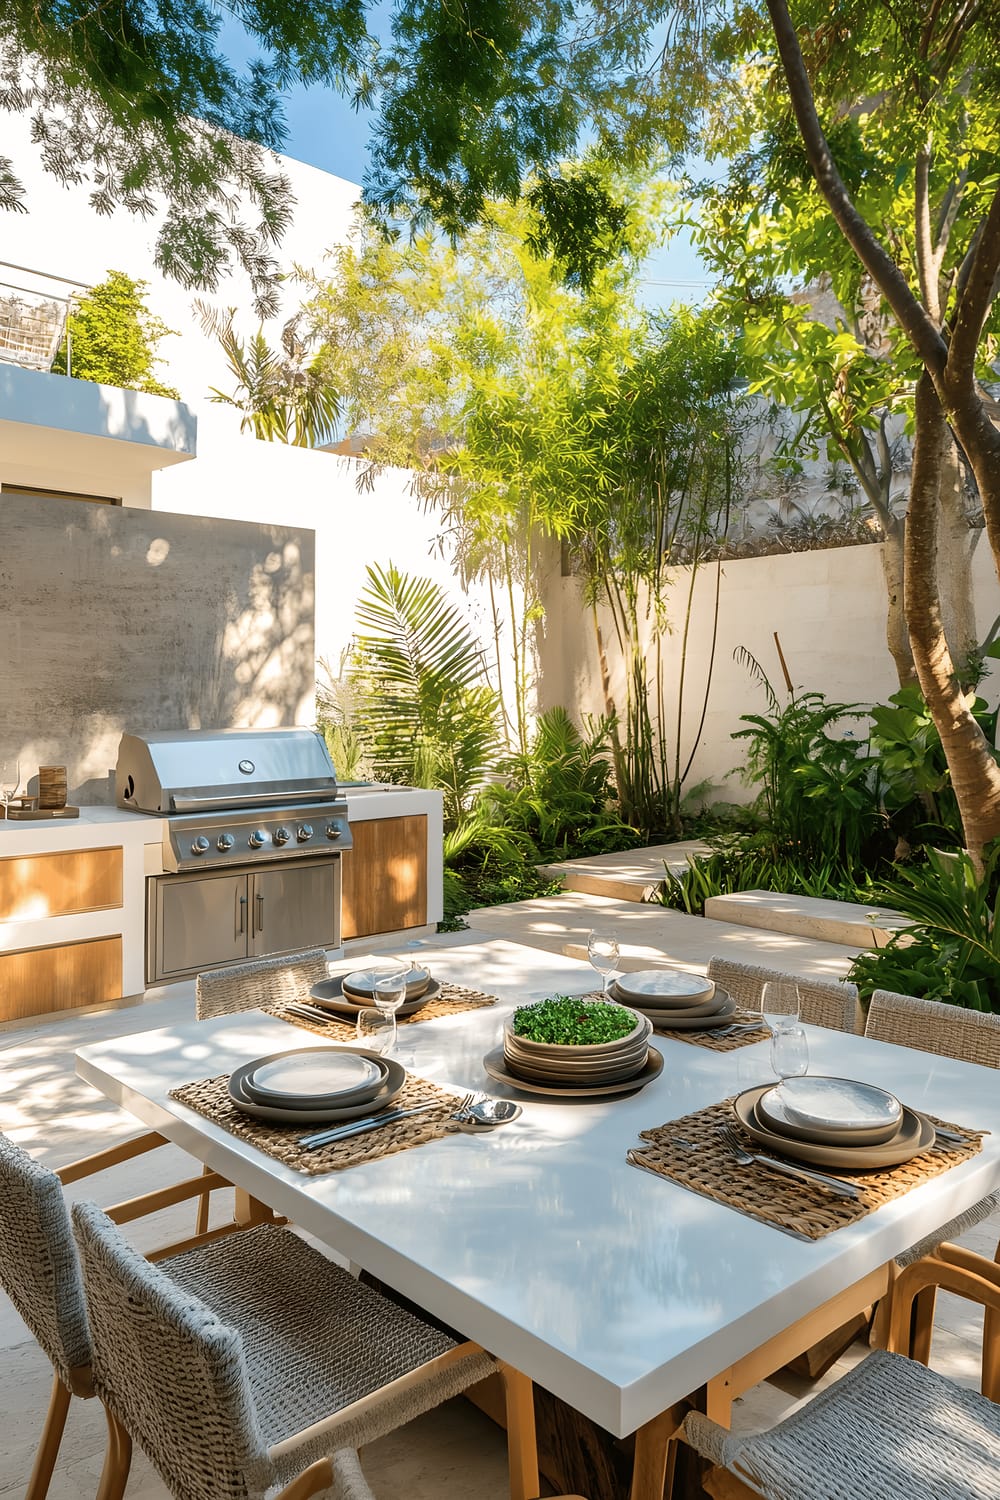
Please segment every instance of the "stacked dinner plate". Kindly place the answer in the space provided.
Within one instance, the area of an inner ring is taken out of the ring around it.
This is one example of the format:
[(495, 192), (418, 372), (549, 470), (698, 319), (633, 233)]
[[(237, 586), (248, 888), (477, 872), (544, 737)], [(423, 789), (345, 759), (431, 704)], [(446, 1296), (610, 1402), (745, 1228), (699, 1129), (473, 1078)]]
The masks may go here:
[(509, 1073), (528, 1082), (581, 1089), (621, 1084), (639, 1074), (646, 1066), (652, 1026), (648, 1019), (633, 1012), (635, 1024), (627, 1034), (613, 1041), (581, 1045), (540, 1042), (518, 1035), (508, 1026), (504, 1030), (503, 1059)]
[(847, 1079), (805, 1076), (750, 1090), (735, 1101), (734, 1108), (748, 1135), (771, 1151), (820, 1165), (868, 1170), (898, 1165), (934, 1143), (934, 1127), (925, 1117), (901, 1104), (893, 1095), (876, 1086)]
[[(377, 969), (358, 971), (319, 982), (311, 988), (310, 995), (316, 1004), (334, 1014), (354, 1018), (359, 1010), (373, 1005)], [(430, 972), (424, 967), (414, 966), (408, 971), (405, 998), (396, 1013), (398, 1017), (404, 1018), (415, 1013), (441, 993), (441, 985), (431, 977)]]
[(728, 1023), (736, 1013), (736, 1003), (728, 993), (703, 976), (678, 969), (664, 968), (620, 974), (614, 982), (612, 992), (615, 998), (644, 1015), (658, 1028), (665, 1030), (710, 1030)]
[(406, 1072), (400, 1064), (365, 1049), (308, 1047), (261, 1057), (236, 1069), (229, 1081), (230, 1100), (243, 1112), (272, 1123), (301, 1125), (349, 1120), (373, 1114), (389, 1103), (402, 1088)]

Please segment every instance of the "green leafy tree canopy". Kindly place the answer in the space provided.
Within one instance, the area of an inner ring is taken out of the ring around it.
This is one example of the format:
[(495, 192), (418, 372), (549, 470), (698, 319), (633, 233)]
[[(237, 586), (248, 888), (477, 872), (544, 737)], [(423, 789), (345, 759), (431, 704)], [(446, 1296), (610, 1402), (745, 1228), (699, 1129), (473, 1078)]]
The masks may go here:
[[(162, 383), (154, 374), (154, 367), (162, 361), (156, 351), (161, 340), (174, 332), (145, 305), (144, 294), (147, 283), (134, 280), (122, 271), (111, 270), (105, 281), (93, 287), (69, 317), (68, 330), (71, 339), (70, 372), (74, 378), (131, 389), (177, 399), (178, 392)], [(52, 367), (58, 373), (68, 373), (65, 344)]]

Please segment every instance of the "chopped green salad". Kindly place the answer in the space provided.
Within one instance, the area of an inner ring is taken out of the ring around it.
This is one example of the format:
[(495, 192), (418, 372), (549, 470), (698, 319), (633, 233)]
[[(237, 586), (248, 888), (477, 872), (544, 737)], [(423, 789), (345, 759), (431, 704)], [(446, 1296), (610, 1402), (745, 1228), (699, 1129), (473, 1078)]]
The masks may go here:
[(588, 1045), (613, 1041), (628, 1035), (636, 1026), (636, 1017), (630, 1010), (613, 1003), (586, 1000), (561, 995), (514, 1010), (513, 1033), (536, 1042), (570, 1045)]

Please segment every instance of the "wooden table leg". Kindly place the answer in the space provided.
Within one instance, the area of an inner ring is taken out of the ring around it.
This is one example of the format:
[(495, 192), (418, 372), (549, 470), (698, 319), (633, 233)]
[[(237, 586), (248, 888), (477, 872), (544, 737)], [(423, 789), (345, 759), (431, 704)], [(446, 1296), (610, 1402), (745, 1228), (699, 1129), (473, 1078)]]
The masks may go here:
[(506, 1419), (511, 1500), (537, 1500), (540, 1487), (535, 1419), (533, 1382), (510, 1365), (501, 1362), (500, 1369), (505, 1391)]
[(673, 1485), (673, 1476), (676, 1457), (676, 1434), (687, 1409), (686, 1405), (679, 1405), (668, 1409), (639, 1428), (635, 1435), (635, 1448), (630, 1500), (663, 1500), (664, 1495), (670, 1495)]

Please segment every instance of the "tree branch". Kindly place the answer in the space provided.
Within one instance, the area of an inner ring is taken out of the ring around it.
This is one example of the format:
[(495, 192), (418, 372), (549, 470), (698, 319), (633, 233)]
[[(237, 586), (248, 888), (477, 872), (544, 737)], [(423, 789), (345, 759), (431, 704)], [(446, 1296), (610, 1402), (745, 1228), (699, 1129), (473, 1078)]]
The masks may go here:
[(917, 153), (915, 168), (915, 255), (922, 298), (927, 312), (938, 328), (941, 323), (938, 278), (932, 237), (930, 213), (930, 147), (925, 144)]
[(940, 378), (948, 352), (944, 340), (911, 290), (898, 267), (856, 209), (835, 164), (817, 115), (810, 80), (785, 0), (766, 0), (796, 119), (816, 182), (846, 240), (884, 294), (900, 325), (927, 368)]
[(1000, 186), (995, 192), (986, 217), (979, 227), (970, 250), (972, 258), (964, 279), (960, 276), (957, 308), (954, 316), (945, 372), (945, 380), (950, 390), (958, 383), (966, 384), (973, 378), (975, 357), (983, 327), (995, 294), (997, 279), (1000, 274)]

